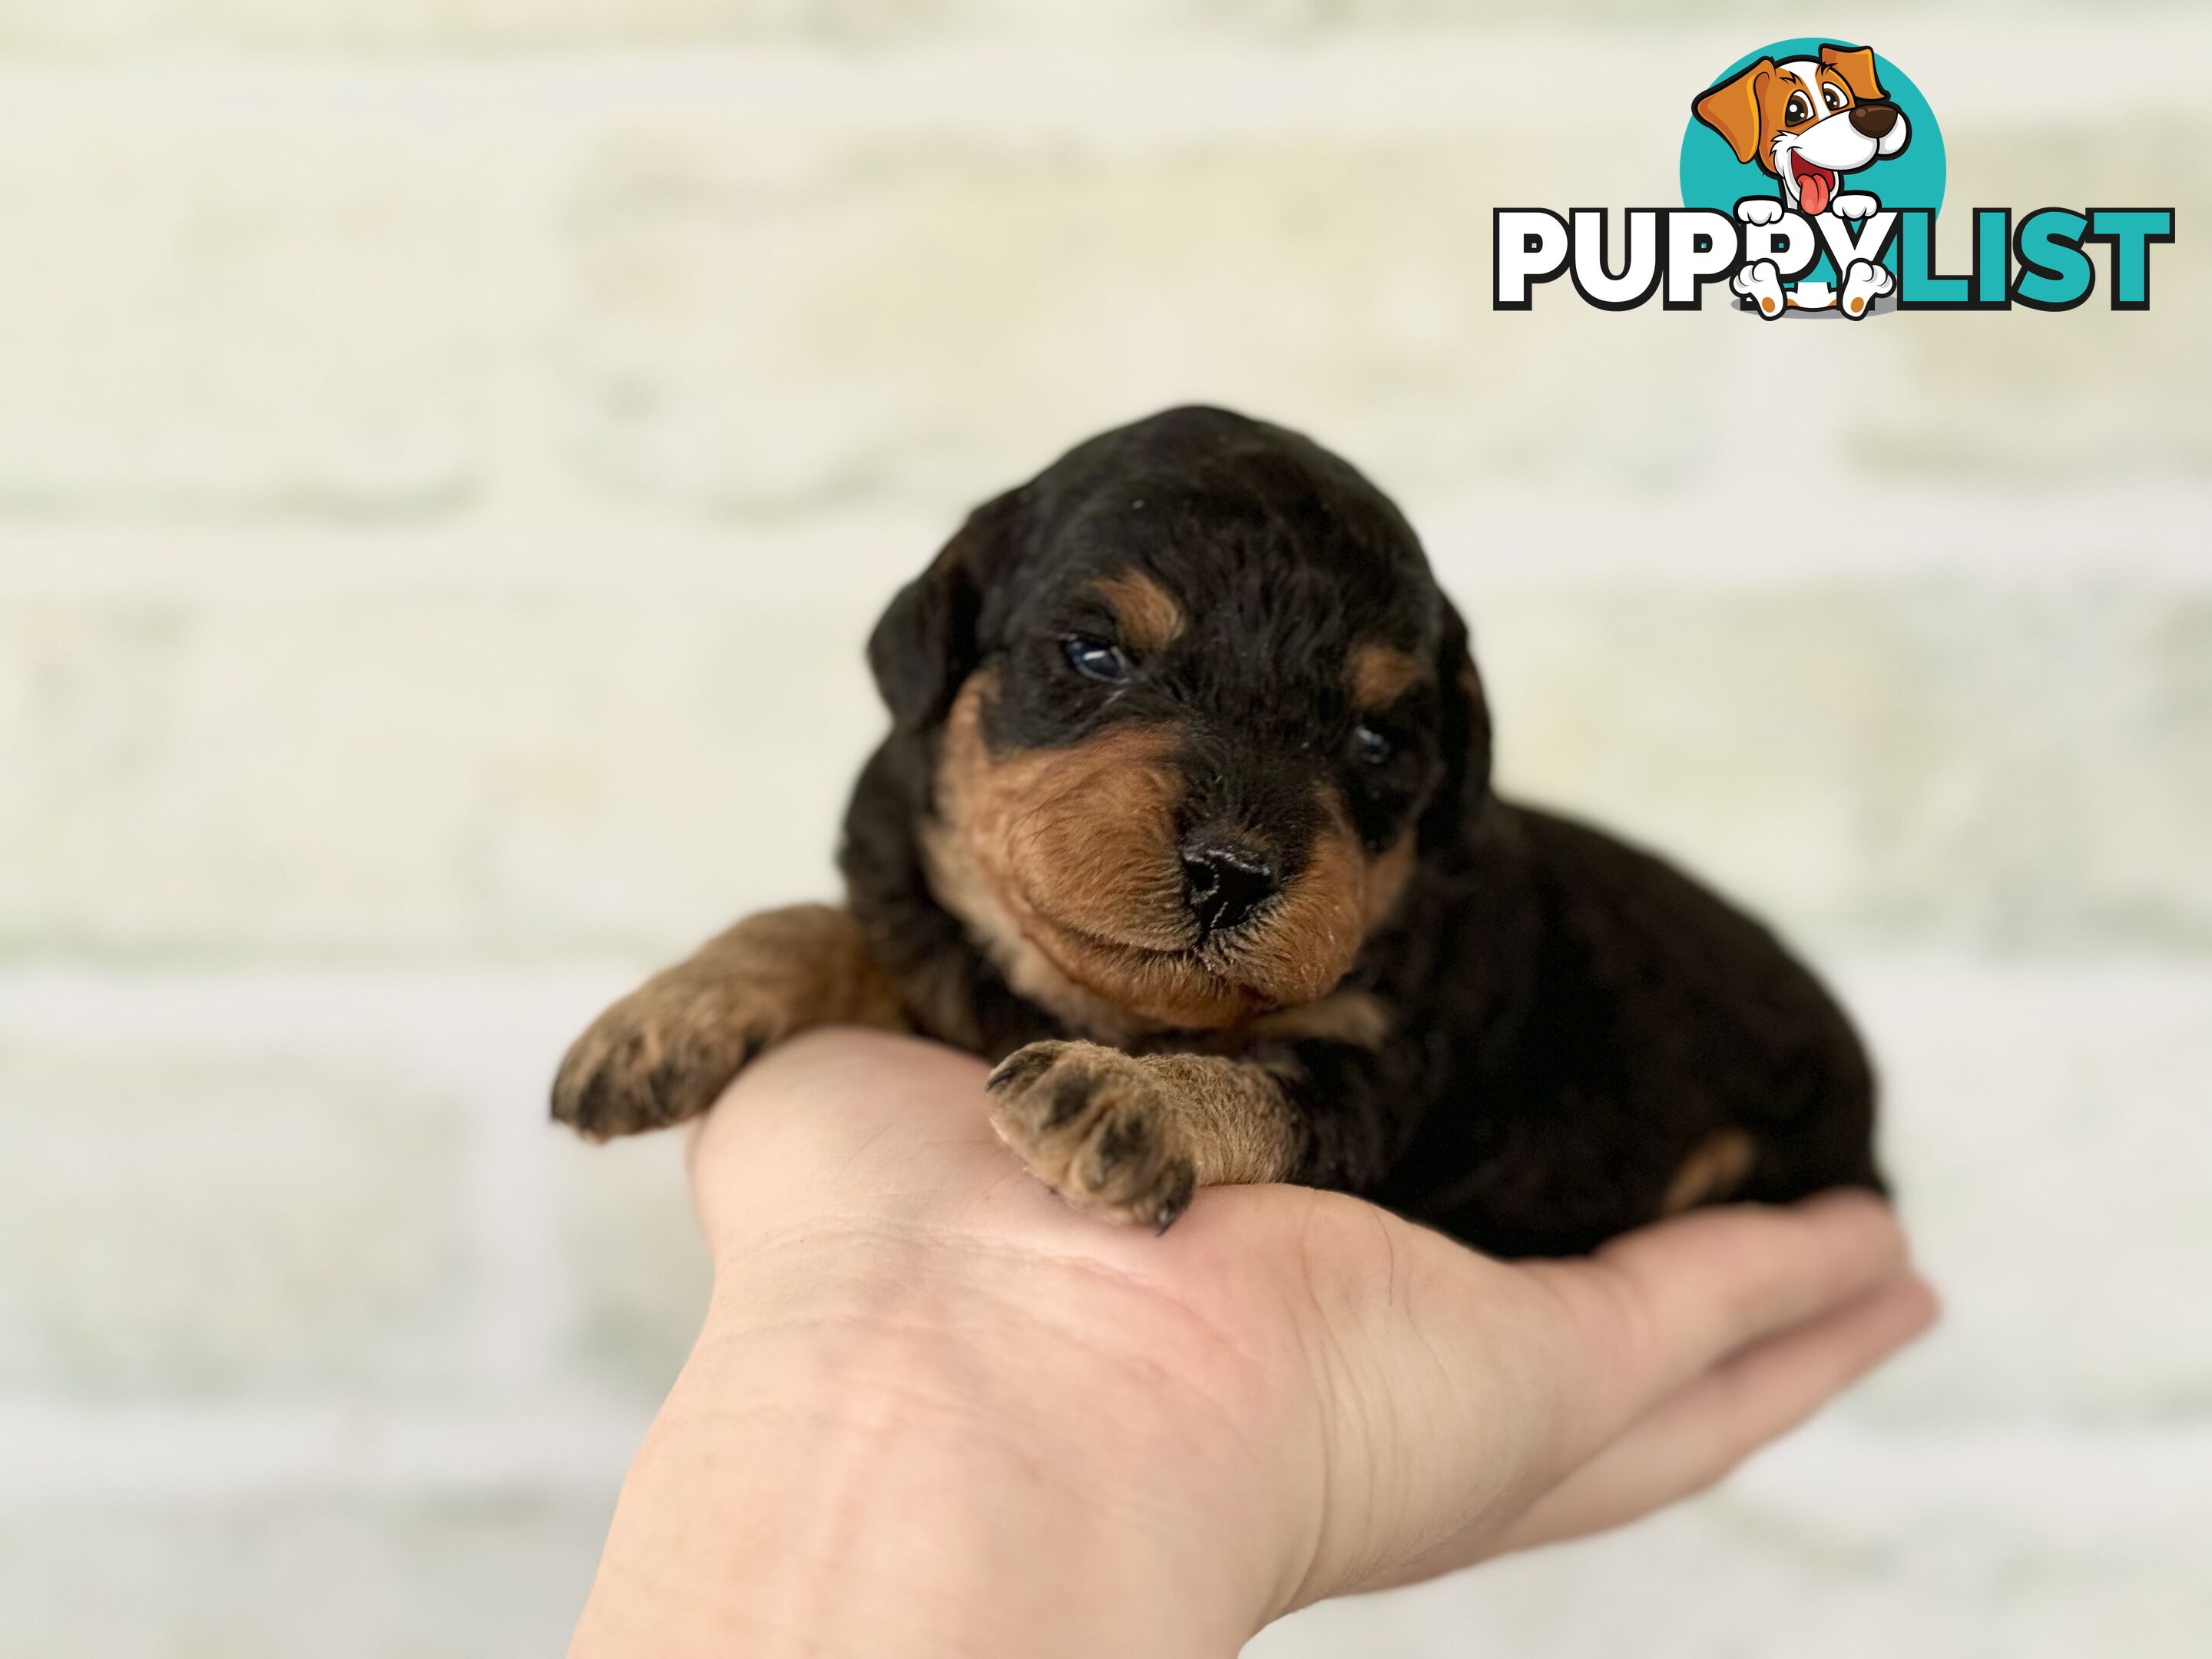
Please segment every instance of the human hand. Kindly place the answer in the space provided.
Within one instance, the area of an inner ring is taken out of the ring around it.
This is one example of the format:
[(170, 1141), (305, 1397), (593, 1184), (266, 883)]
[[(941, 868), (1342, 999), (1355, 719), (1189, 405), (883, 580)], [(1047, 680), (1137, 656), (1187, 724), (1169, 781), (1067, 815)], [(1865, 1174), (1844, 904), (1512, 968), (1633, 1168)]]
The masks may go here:
[(1316, 1599), (1424, 1578), (1503, 1553), (1614, 1527), (1707, 1486), (1928, 1326), (1936, 1309), (1887, 1207), (1866, 1195), (1827, 1196), (1790, 1209), (1705, 1210), (1640, 1231), (1581, 1261), (1499, 1263), (1349, 1196), (1286, 1187), (1207, 1189), (1163, 1237), (1076, 1215), (1036, 1183), (990, 1135), (979, 1062), (935, 1046), (879, 1035), (824, 1031), (779, 1048), (753, 1066), (694, 1133), (690, 1169), (717, 1277), (705, 1331), (627, 1482), (575, 1653), (1231, 1653), (1261, 1624)]

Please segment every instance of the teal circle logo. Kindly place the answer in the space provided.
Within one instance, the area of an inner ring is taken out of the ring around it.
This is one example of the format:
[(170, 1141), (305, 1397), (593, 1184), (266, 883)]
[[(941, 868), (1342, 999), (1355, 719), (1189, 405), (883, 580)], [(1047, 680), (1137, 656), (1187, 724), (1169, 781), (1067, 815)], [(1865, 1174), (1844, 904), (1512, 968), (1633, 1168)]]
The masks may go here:
[[(1869, 198), (1883, 210), (1940, 210), (1947, 178), (1945, 146), (1935, 114), (1917, 86), (1890, 60), (1856, 43), (1801, 36), (1770, 44), (1736, 59), (1693, 99), (1679, 156), (1684, 205), (1735, 215), (1745, 198), (1771, 198), (1779, 207), (1806, 215), (1835, 212), (1850, 220)], [(1836, 284), (1836, 270), (1825, 252), (1799, 285)], [(1893, 242), (1881, 261), (1893, 274), (1899, 266)]]

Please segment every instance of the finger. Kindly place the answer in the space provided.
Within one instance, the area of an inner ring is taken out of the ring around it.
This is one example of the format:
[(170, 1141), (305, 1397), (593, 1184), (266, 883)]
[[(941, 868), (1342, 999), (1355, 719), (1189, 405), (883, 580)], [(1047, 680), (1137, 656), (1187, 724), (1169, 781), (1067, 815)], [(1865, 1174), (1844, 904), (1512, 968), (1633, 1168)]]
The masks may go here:
[(1504, 1529), (1474, 1527), (1363, 1589), (1417, 1583), (1504, 1553), (1586, 1535), (1621, 1525), (1711, 1486), (1755, 1450), (1796, 1425), (1926, 1328), (1937, 1310), (1926, 1284), (1907, 1273), (1803, 1327), (1747, 1348), (1655, 1408), (1540, 1498)]
[(1304, 1206), (1298, 1243), (1304, 1301), (1317, 1325), (1306, 1346), (1324, 1358), (1325, 1443), (1340, 1454), (1328, 1473), (1329, 1491), (1366, 1495), (1346, 1511), (1365, 1517), (1325, 1533), (1300, 1593), (1308, 1597), (1367, 1588), (1455, 1550), (1460, 1562), (1491, 1553), (1522, 1515), (1654, 1407), (1741, 1348), (1843, 1305), (1904, 1268), (1905, 1243), (1886, 1205), (1868, 1195), (1819, 1198), (1787, 1209), (1747, 1206), (1702, 1212), (1626, 1236), (1583, 1261), (1499, 1263), (1358, 1205)]
[(1929, 1328), (1939, 1315), (1938, 1299), (1924, 1280), (1907, 1272), (1807, 1326), (1771, 1337), (1739, 1352), (1658, 1405), (1532, 1506), (1491, 1553), (1528, 1548), (1615, 1528), (1707, 1488), (1759, 1449), (1805, 1421), (1822, 1406)]
[(1623, 1237), (1584, 1261), (1533, 1263), (1524, 1271), (1551, 1292), (1565, 1316), (1574, 1391), (1561, 1401), (1558, 1451), (1563, 1468), (1584, 1461), (1637, 1418), (1740, 1348), (1840, 1307), (1902, 1271), (1908, 1258), (1905, 1237), (1887, 1205), (1870, 1194), (1828, 1194), (1789, 1207), (1739, 1206), (1704, 1211)]

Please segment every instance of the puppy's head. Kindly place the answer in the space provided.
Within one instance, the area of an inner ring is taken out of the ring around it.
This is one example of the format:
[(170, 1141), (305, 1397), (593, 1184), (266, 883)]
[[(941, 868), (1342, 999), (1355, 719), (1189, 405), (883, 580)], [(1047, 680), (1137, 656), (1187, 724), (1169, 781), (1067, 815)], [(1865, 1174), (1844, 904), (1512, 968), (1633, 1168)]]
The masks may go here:
[(977, 509), (925, 574), (899, 594), (870, 641), (871, 663), (896, 722), (929, 744), (933, 799), (921, 836), (932, 888), (1021, 993), (1078, 1024), (1102, 1031), (1219, 1028), (1327, 994), (1398, 899), (1419, 849), (1457, 837), (1489, 781), (1489, 722), (1461, 623), (1433, 584), (1417, 538), (1395, 507), (1348, 465), (1297, 435), (1218, 410), (1173, 410), (1084, 443), (1028, 484)]
[(1909, 124), (1880, 85), (1872, 51), (1824, 44), (1816, 58), (1778, 62), (1763, 58), (1695, 100), (1695, 117), (1729, 141), (1738, 161), (1753, 161), (1782, 183), (1788, 204), (1812, 215), (1824, 212), (1840, 189), (1842, 176), (1902, 151), (1909, 139)]

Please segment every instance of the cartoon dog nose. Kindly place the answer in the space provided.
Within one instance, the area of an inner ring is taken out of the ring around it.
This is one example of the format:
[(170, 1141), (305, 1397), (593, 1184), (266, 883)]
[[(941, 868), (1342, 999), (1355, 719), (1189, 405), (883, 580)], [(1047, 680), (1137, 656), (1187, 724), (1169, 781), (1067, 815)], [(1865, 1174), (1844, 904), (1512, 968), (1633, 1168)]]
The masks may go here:
[(1186, 901), (1204, 936), (1237, 927), (1279, 890), (1279, 874), (1272, 860), (1251, 848), (1209, 836), (1185, 846), (1181, 855), (1186, 885)]
[(1850, 118), (1852, 127), (1863, 136), (1878, 140), (1889, 133), (1899, 118), (1899, 112), (1893, 103), (1877, 101), (1859, 104), (1851, 109)]

